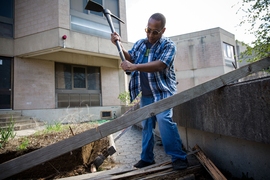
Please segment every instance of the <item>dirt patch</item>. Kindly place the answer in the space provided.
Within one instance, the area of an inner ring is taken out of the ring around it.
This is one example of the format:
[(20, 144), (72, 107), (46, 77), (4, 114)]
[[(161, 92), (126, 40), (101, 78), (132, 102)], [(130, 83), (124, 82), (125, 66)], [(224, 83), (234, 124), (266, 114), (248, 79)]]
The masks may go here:
[[(51, 179), (67, 177), (79, 175), (87, 173), (91, 173), (89, 165), (95, 158), (110, 146), (108, 137), (107, 137), (91, 143), (81, 148), (77, 149), (34, 167), (23, 172), (15, 175), (7, 179)], [(9, 141), (4, 148), (0, 149), (0, 163), (2, 163), (38, 149), (50, 145), (67, 138), (93, 128), (97, 128), (97, 124), (82, 123), (84, 124), (69, 125), (71, 126), (64, 126), (65, 128), (58, 132), (43, 132), (45, 131), (38, 132), (32, 135), (14, 139)], [(100, 168), (101, 169), (106, 167), (108, 169), (112, 168), (114, 164), (111, 158), (107, 158)]]

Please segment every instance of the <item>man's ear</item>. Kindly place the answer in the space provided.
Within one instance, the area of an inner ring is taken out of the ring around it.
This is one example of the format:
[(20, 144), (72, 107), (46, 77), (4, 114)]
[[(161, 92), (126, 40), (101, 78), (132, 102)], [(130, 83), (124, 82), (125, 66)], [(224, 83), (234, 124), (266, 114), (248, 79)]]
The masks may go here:
[(164, 27), (162, 30), (162, 34), (165, 32), (166, 28)]

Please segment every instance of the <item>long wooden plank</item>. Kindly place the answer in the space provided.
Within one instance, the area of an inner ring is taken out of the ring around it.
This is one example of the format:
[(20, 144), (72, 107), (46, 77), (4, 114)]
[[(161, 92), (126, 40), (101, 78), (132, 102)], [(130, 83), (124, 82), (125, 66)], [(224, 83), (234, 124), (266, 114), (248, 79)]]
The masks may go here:
[(270, 66), (270, 58), (266, 58), (261, 60), (245, 66), (216, 78), (207, 82), (182, 92), (175, 95), (139, 109), (124, 116), (118, 118), (112, 121), (102, 125), (95, 129), (92, 129), (59, 142), (32, 152), (11, 160), (4, 163), (0, 164), (0, 179), (6, 178), (35, 166), (78, 148), (116, 132), (135, 124), (149, 117), (159, 113), (169, 108), (171, 108), (188, 101), (192, 99), (219, 88), (248, 75), (248, 74), (260, 71), (261, 69), (266, 68)]
[[(191, 168), (187, 171), (171, 171), (167, 172), (163, 171), (162, 172), (149, 175), (147, 175), (144, 177), (140, 177), (139, 179), (142, 180), (159, 179), (169, 179), (186, 180), (195, 180), (195, 175), (192, 173), (197, 173), (201, 170), (201, 166), (197, 165), (198, 166), (189, 167)], [(136, 180), (139, 178), (134, 178), (134, 180), (136, 179)], [(131, 178), (130, 180), (132, 180)]]
[[(101, 179), (110, 179), (114, 176), (122, 175), (128, 173), (140, 170), (141, 169), (131, 168), (129, 166), (127, 167), (123, 167), (109, 170), (105, 171), (95, 172), (97, 173), (92, 173), (85, 175), (83, 175), (82, 179), (100, 180)], [(169, 161), (164, 161), (166, 162), (157, 163), (153, 165), (148, 166), (142, 169), (147, 170), (153, 168), (159, 167), (160, 166), (164, 166), (172, 163)], [(75, 177), (74, 179), (76, 179)]]
[[(194, 171), (195, 168), (196, 170), (200, 169), (201, 165), (197, 165), (189, 167), (186, 169), (181, 170), (177, 171), (174, 171), (172, 167), (172, 165), (165, 165), (167, 166), (162, 166), (153, 168), (145, 169), (141, 169), (127, 173), (115, 176), (113, 176), (109, 178), (110, 180), (125, 179), (133, 179), (134, 176), (134, 179), (142, 179), (143, 177), (147, 177), (150, 175), (148, 174), (156, 173), (163, 173), (161, 172), (167, 173), (172, 172), (169, 174), (183, 174), (181, 175), (187, 174)], [(160, 175), (161, 178), (161, 174)]]
[(112, 176), (110, 179), (112, 180), (114, 179), (118, 179), (129, 178), (133, 176), (147, 173), (152, 173), (160, 171), (169, 169), (173, 170), (172, 167), (171, 163), (170, 165), (168, 165), (157, 167), (145, 169), (144, 168), (140, 169), (134, 171), (119, 175)]
[(195, 155), (201, 163), (209, 173), (212, 177), (215, 180), (227, 180), (227, 179), (219, 170), (214, 164), (202, 151), (198, 145), (195, 145), (194, 149), (199, 150)]

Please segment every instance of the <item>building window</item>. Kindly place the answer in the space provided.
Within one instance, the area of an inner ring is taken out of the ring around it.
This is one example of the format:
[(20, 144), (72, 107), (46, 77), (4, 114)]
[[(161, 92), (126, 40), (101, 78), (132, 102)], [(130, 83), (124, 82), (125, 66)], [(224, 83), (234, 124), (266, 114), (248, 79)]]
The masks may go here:
[[(93, 35), (110, 39), (110, 37), (111, 31), (108, 23), (102, 12), (98, 12), (86, 10), (85, 11), (85, 7), (88, 1), (89, 0), (70, 0), (71, 25), (71, 29), (77, 31)], [(102, 5), (104, 8), (109, 9), (112, 13), (118, 17), (119, 17), (119, 4), (118, 0), (92, 0)], [(120, 25), (119, 21), (112, 18), (113, 24), (116, 32), (120, 33)]]
[(229, 66), (233, 67), (234, 65), (232, 64), (235, 64), (235, 57), (234, 46), (231, 45), (223, 42), (223, 51), (225, 62), (226, 65)]
[(98, 67), (81, 66), (61, 63), (56, 63), (55, 66), (56, 98), (57, 106), (58, 108), (77, 107), (97, 106), (101, 106), (101, 93), (100, 68)]
[(12, 0), (1, 0), (0, 3), (0, 36), (2, 37), (13, 38), (13, 25), (14, 17), (13, 19), (14, 9), (14, 1)]

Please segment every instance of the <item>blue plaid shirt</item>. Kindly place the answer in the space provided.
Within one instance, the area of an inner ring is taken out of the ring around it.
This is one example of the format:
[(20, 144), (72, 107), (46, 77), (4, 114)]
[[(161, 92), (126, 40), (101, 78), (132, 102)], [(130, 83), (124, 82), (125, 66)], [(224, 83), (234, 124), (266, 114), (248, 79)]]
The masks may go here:
[[(168, 97), (176, 93), (177, 92), (176, 83), (176, 78), (174, 70), (174, 60), (176, 52), (176, 48), (174, 43), (168, 38), (163, 37), (151, 46), (148, 58), (148, 62), (159, 60), (166, 64), (168, 66), (163, 70), (158, 72), (148, 73), (148, 77), (149, 83), (155, 102)], [(141, 64), (147, 49), (146, 44), (148, 39), (141, 39), (135, 43), (131, 50), (128, 51), (134, 64)], [(141, 92), (140, 82), (140, 71), (132, 71), (131, 77), (129, 85), (130, 97), (131, 103), (137, 96)]]

